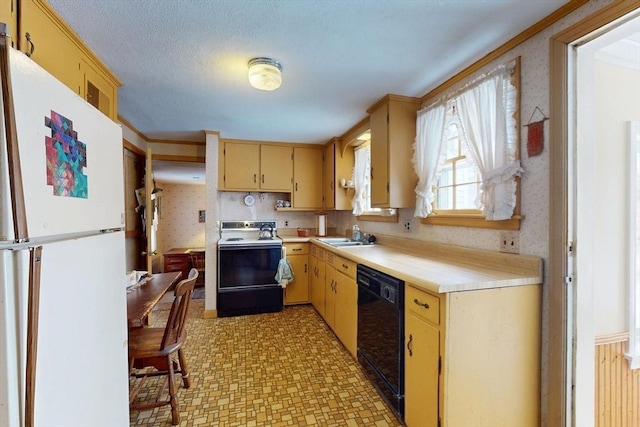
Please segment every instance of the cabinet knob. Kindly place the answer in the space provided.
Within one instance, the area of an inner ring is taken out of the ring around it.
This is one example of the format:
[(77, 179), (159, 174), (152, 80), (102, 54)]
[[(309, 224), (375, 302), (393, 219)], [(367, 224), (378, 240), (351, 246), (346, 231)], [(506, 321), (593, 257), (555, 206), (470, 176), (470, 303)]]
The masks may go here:
[(256, 183), (257, 181), (256, 182), (257, 175), (255, 174), (253, 174), (253, 182)]
[(425, 307), (423, 308), (429, 309), (430, 307), (428, 303), (424, 303), (420, 301), (416, 298), (415, 297), (413, 301), (416, 305), (420, 306)]
[(407, 350), (409, 351), (409, 355), (411, 358), (412, 354), (412, 334), (409, 335), (409, 340), (407, 344)]

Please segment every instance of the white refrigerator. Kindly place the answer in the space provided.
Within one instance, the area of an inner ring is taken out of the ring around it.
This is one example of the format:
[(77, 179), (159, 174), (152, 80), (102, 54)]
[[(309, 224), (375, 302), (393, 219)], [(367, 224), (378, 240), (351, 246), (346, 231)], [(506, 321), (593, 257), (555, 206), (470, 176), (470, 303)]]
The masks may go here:
[(16, 206), (10, 184), (6, 131), (4, 117), (0, 124), (0, 426), (20, 427), (25, 424), (25, 404), (27, 345), (27, 312), (30, 265), (29, 248), (41, 246), (39, 312), (33, 419), (36, 426), (124, 426), (129, 425), (127, 347), (122, 136), (122, 129), (20, 52), (9, 48), (10, 70), (28, 237), (26, 242), (16, 241), (13, 216)]

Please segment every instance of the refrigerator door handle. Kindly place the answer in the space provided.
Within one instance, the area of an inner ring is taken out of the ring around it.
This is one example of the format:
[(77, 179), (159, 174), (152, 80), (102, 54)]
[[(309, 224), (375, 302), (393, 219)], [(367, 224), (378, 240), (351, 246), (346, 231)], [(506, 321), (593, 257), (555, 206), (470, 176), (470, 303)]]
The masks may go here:
[(35, 405), (36, 368), (38, 341), (39, 303), (40, 295), (41, 264), (42, 250), (42, 246), (34, 247), (30, 248), (29, 273), (28, 315), (27, 320), (27, 338), (26, 361), (25, 411), (25, 427), (34, 427)]

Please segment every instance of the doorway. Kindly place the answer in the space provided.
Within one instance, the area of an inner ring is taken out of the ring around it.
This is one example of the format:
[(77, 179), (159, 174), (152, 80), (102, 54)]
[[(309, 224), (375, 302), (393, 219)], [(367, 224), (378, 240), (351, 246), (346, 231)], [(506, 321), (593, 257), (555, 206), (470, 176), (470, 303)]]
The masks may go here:
[[(626, 147), (608, 128), (607, 117), (613, 112), (616, 119), (622, 119), (620, 111), (615, 112), (616, 101), (608, 100), (606, 90), (620, 90), (615, 85), (623, 80), (602, 77), (610, 74), (612, 64), (602, 60), (602, 49), (638, 30), (637, 3), (617, 3), (551, 38), (551, 103), (552, 119), (551, 138), (555, 146), (551, 149), (550, 210), (551, 222), (550, 251), (549, 360), (547, 374), (547, 425), (583, 426), (594, 425), (596, 394), (596, 336), (622, 337), (627, 330), (626, 305), (625, 230), (625, 197), (619, 197), (625, 183)], [(617, 97), (635, 96), (623, 91)]]

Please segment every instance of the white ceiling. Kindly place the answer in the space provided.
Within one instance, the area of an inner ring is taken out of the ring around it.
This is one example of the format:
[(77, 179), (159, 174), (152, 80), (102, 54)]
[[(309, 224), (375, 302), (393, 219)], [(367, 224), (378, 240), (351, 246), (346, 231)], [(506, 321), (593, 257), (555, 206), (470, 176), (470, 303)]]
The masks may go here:
[[(263, 1), (241, 0), (143, 0), (48, 0), (54, 8), (123, 82), (118, 95), (118, 113), (149, 138), (204, 141), (204, 130), (216, 130), (225, 138), (264, 140), (307, 143), (322, 143), (342, 134), (366, 116), (366, 109), (388, 93), (419, 97), (563, 5), (568, 0), (279, 0)], [(247, 61), (258, 56), (273, 57), (283, 65), (283, 85), (276, 92), (264, 92), (252, 88), (247, 81)], [(154, 175), (158, 182), (187, 183), (204, 183), (204, 165), (154, 161)]]
[[(238, 1), (150, 0), (50, 0), (48, 1), (123, 82), (119, 91), (118, 110), (120, 115), (150, 138), (172, 139), (176, 137), (203, 140), (203, 130), (218, 130), (224, 138), (252, 139), (310, 143), (323, 143), (343, 133), (366, 116), (366, 109), (387, 93), (420, 97), (445, 80), (563, 5), (568, 0), (306, 0)], [(283, 66), (283, 84), (279, 90), (270, 93), (253, 89), (247, 81), (247, 61), (258, 56), (275, 57)]]

